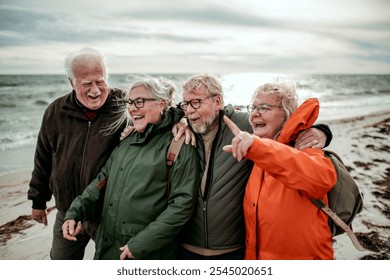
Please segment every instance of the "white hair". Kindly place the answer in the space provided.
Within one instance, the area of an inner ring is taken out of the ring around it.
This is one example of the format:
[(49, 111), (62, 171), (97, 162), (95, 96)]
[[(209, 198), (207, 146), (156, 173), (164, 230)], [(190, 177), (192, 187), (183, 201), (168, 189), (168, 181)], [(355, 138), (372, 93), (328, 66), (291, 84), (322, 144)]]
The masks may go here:
[(86, 61), (97, 61), (101, 62), (104, 72), (105, 79), (107, 82), (108, 78), (108, 69), (106, 59), (102, 52), (96, 49), (87, 47), (89, 48), (83, 48), (77, 51), (71, 53), (65, 58), (64, 65), (65, 70), (69, 79), (73, 80), (71, 81), (76, 81), (76, 78), (74, 74), (74, 70), (75, 66), (79, 63), (82, 63)]

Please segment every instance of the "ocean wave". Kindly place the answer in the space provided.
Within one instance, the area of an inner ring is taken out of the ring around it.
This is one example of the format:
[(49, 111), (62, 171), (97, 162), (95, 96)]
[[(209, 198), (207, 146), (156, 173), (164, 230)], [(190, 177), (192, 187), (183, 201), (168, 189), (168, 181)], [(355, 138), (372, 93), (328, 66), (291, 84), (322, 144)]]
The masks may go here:
[(2, 103), (4, 102), (0, 103), (0, 108), (13, 108), (17, 107), (17, 105), (13, 103)]
[(34, 103), (34, 104), (39, 105), (49, 105), (50, 103), (50, 101), (44, 100), (40, 99), (42, 100), (36, 100)]
[(10, 82), (4, 81), (0, 81), (0, 87), (14, 87), (22, 85), (20, 83)]
[(0, 151), (2, 151), (23, 147), (28, 145), (32, 145), (36, 144), (37, 138), (37, 134), (35, 133), (31, 133), (26, 135), (15, 134), (11, 134), (5, 135), (0, 138)]

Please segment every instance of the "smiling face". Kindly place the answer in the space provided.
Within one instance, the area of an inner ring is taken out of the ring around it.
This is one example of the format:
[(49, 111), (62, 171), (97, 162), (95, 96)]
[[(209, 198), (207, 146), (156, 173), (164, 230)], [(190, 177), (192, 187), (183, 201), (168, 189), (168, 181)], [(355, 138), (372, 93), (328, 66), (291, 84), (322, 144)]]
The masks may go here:
[(277, 95), (273, 94), (268, 94), (258, 93), (252, 101), (252, 105), (257, 106), (261, 104), (267, 104), (271, 105), (267, 111), (261, 114), (256, 109), (250, 114), (249, 119), (251, 123), (253, 128), (254, 134), (260, 137), (274, 139), (276, 135), (280, 132), (283, 127), (286, 120), (284, 111), (280, 107), (280, 99)]
[(108, 87), (106, 81), (104, 69), (102, 62), (95, 58), (90, 58), (81, 60), (75, 63), (73, 67), (73, 73), (76, 80), (70, 80), (73, 89), (76, 93), (76, 97), (79, 102), (86, 107), (91, 110), (96, 110), (103, 106), (106, 101), (108, 97)]
[(214, 128), (218, 125), (218, 118), (219, 112), (221, 105), (221, 97), (222, 96), (218, 95), (208, 98), (210, 96), (205, 86), (201, 85), (199, 88), (184, 92), (183, 97), (183, 101), (189, 102), (195, 99), (200, 99), (200, 106), (198, 109), (194, 109), (189, 103), (184, 111), (190, 125), (194, 131), (194, 132), (203, 134), (206, 133)]
[[(134, 103), (130, 105), (128, 103), (128, 110), (133, 122), (133, 125), (136, 131), (140, 132), (144, 132), (149, 122), (153, 124), (161, 120), (162, 114), (161, 112), (164, 112), (165, 104), (165, 100), (158, 100), (154, 101), (150, 100), (145, 100), (142, 108), (137, 108)], [(147, 87), (143, 86), (137, 86), (132, 88), (129, 94), (129, 99), (134, 100), (139, 98), (144, 99), (148, 99), (153, 98), (150, 93), (150, 91)]]

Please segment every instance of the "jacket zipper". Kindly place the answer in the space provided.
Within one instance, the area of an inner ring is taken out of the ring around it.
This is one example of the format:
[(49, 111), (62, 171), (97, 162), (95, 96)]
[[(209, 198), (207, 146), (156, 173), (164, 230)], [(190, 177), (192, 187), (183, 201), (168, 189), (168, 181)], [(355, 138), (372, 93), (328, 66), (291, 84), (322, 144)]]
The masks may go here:
[[(86, 147), (88, 142), (90, 129), (91, 125), (91, 121), (88, 121), (88, 126), (86, 138), (84, 144), (83, 150), (82, 161), (80, 169), (80, 173), (79, 182), (80, 186), (82, 183), (82, 175), (84, 164), (86, 151)], [(89, 183), (88, 181), (87, 183)]]
[[(210, 154), (208, 165), (206, 183), (204, 194), (202, 196), (202, 191), (199, 189), (203, 202), (202, 208), (203, 212), (203, 222), (204, 230), (205, 248), (209, 248), (208, 237), (208, 233), (207, 214), (207, 202), (210, 192), (210, 184), (211, 180), (210, 179), (212, 176), (211, 172), (212, 160), (212, 155), (215, 149), (212, 147)], [(204, 144), (203, 142), (203, 147), (205, 148)]]
[[(224, 115), (223, 111), (220, 111), (220, 116), (217, 134), (216, 134), (212, 144), (208, 165), (206, 184), (205, 190), (203, 198), (203, 210), (204, 228), (205, 240), (206, 244), (206, 248), (209, 248), (208, 237), (207, 213), (207, 201), (209, 198), (211, 191), (211, 186), (213, 182), (213, 172), (214, 158), (216, 150), (216, 146), (220, 135), (221, 133), (221, 121)], [(203, 146), (205, 150), (204, 144), (203, 142)]]
[(259, 256), (259, 252), (260, 244), (258, 244), (258, 203), (260, 195), (262, 191), (263, 181), (264, 183), (265, 172), (266, 171), (262, 170), (262, 178), (259, 186), (258, 197), (257, 195), (255, 214), (255, 231), (256, 245), (255, 249), (256, 257), (257, 259)]
[(207, 249), (208, 247), (208, 241), (207, 220), (207, 203), (204, 199), (203, 202), (203, 215), (204, 227), (204, 231), (206, 246)]

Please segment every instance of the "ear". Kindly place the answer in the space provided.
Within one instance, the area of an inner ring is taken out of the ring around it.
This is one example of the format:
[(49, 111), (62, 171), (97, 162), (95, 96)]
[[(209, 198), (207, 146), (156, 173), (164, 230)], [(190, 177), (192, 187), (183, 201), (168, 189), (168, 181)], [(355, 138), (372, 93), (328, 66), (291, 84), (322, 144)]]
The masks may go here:
[(217, 95), (215, 96), (214, 96), (216, 104), (216, 107), (222, 110), (223, 110), (223, 106), (222, 97), (221, 95)]
[(76, 91), (75, 85), (72, 79), (68, 77), (68, 79), (74, 91), (75, 89)]
[(166, 100), (161, 100), (160, 107), (163, 112), (166, 108)]

